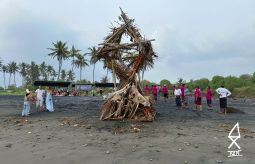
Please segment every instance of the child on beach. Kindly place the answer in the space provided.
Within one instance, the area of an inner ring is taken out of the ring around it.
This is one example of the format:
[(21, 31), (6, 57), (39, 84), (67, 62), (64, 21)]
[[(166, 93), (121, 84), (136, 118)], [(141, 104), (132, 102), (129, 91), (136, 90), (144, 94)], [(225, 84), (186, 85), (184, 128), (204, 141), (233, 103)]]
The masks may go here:
[(197, 110), (199, 108), (201, 112), (202, 110), (202, 103), (201, 92), (199, 86), (197, 86), (194, 92), (194, 110)]
[(24, 99), (24, 103), (22, 113), (22, 117), (27, 116), (29, 116), (30, 112), (29, 114), (30, 110), (30, 102), (32, 99), (32, 94), (27, 88), (26, 93)]
[(212, 98), (213, 96), (212, 91), (210, 87), (209, 85), (206, 91), (206, 97), (208, 110), (212, 110)]

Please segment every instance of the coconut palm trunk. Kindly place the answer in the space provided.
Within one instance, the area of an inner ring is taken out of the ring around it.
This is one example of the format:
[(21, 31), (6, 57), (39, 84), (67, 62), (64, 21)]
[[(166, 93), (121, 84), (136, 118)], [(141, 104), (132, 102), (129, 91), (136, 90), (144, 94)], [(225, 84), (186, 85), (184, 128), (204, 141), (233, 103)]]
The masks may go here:
[(82, 67), (80, 67), (80, 80), (81, 82), (82, 74)]
[(94, 83), (93, 87), (92, 94), (94, 97), (95, 84), (94, 75), (95, 77), (95, 64), (94, 62), (93, 69), (93, 85)]
[(14, 74), (14, 82), (16, 88), (16, 83), (15, 72)]
[(5, 72), (3, 73), (4, 83), (4, 91), (6, 88), (6, 81), (5, 76)]
[(60, 78), (60, 73), (62, 65), (62, 60), (59, 60), (59, 67), (57, 80), (61, 79)]
[(75, 59), (73, 56), (72, 67), (72, 73), (74, 68), (74, 63)]
[(9, 87), (11, 84), (11, 76), (12, 74), (10, 72), (9, 79)]

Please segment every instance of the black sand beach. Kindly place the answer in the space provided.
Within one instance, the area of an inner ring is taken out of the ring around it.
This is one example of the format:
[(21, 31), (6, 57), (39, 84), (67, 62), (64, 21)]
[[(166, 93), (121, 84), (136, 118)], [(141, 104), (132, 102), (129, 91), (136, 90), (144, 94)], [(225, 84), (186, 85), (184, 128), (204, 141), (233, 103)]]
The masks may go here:
[[(184, 163), (195, 164), (212, 164), (216, 163), (237, 164), (241, 163), (246, 164), (253, 164), (255, 160), (255, 100), (251, 99), (247, 100), (243, 99), (231, 99), (228, 105), (242, 111), (239, 113), (233, 113), (226, 115), (218, 114), (218, 100), (214, 101), (214, 111), (209, 111), (204, 107), (204, 112), (198, 112), (190, 110), (176, 110), (173, 97), (167, 103), (160, 99), (155, 105), (157, 112), (156, 120), (153, 122), (119, 121), (99, 121), (100, 110), (100, 106), (103, 101), (100, 97), (54, 97), (56, 111), (52, 113), (45, 112), (36, 114), (34, 106), (32, 104), (31, 116), (27, 118), (20, 117), (23, 101), (23, 97), (17, 96), (0, 96), (0, 155), (1, 163), (6, 164), (22, 163), (31, 164), (57, 163), (65, 164), (76, 163), (115, 164), (128, 163), (140, 164), (157, 163), (163, 164), (167, 163), (180, 164)], [(231, 129), (238, 121), (240, 125), (241, 138), (237, 141), (241, 148), (243, 157), (238, 157), (228, 158), (228, 147), (231, 142), (227, 137)]]

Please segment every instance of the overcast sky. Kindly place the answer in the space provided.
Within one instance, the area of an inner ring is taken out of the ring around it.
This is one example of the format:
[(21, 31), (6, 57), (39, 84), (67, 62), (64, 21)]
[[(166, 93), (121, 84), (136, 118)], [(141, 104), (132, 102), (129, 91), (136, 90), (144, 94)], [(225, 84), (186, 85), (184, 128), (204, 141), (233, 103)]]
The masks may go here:
[[(49, 53), (47, 48), (52, 46), (51, 43), (57, 40), (66, 41), (71, 48), (72, 45), (86, 53), (88, 47), (98, 45), (109, 32), (109, 28), (112, 22), (116, 21), (120, 13), (119, 6), (127, 13), (130, 18), (134, 18), (142, 33), (149, 39), (156, 39), (153, 45), (159, 57), (156, 61), (153, 69), (145, 74), (145, 79), (158, 82), (162, 79), (168, 79), (172, 82), (176, 82), (179, 76), (187, 80), (205, 77), (210, 79), (213, 75), (239, 75), (245, 73), (255, 73), (255, 0), (156, 0), (75, 0), (0, 0), (0, 56), (6, 64), (11, 61), (22, 62), (30, 62), (32, 60), (39, 64), (44, 61), (49, 64), (53, 64), (57, 70), (57, 59), (52, 59), (46, 55)], [(102, 69), (102, 65), (98, 63), (96, 73), (96, 80), (98, 80), (107, 73)], [(83, 77), (92, 81), (92, 66), (83, 70)], [(64, 69), (71, 69), (70, 62), (65, 62)], [(4, 85), (1, 77), (0, 85)], [(77, 78), (79, 77), (78, 70), (77, 71)], [(20, 76), (17, 81), (21, 81)]]

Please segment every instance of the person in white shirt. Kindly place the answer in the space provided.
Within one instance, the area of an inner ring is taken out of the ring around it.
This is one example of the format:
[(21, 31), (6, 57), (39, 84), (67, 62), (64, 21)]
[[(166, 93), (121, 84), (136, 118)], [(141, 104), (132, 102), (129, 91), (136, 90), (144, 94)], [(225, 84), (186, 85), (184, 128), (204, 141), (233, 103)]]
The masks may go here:
[(174, 92), (176, 103), (177, 109), (180, 109), (181, 107), (181, 96), (182, 92), (180, 88), (176, 85)]
[(225, 113), (226, 115), (227, 109), (227, 97), (231, 95), (231, 92), (227, 89), (223, 87), (225, 86), (222, 86), (215, 91), (218, 93), (220, 102), (220, 113)]
[(36, 102), (36, 109), (38, 113), (38, 108), (40, 108), (40, 111), (43, 111), (43, 98), (45, 95), (44, 96), (45, 92), (40, 85), (39, 88), (35, 91), (36, 95), (36, 99), (37, 97)]

